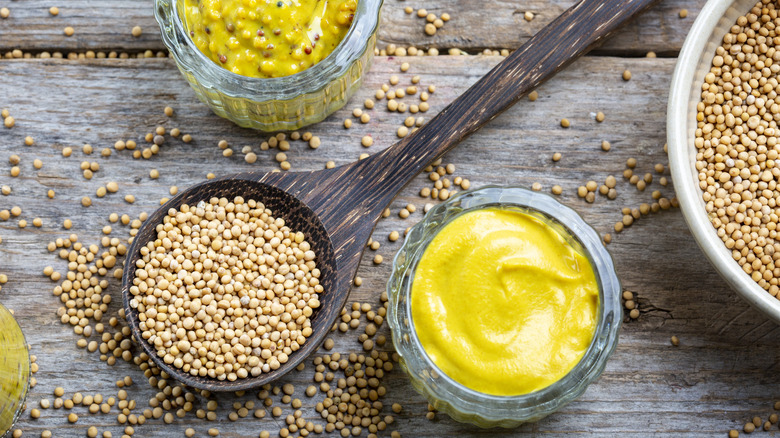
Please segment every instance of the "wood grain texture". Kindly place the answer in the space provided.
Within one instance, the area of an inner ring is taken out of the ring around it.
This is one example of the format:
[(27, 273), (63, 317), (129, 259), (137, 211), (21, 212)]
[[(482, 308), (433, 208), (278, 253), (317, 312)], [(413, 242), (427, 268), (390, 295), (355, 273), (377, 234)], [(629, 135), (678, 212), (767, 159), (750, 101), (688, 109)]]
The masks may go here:
[[(484, 49), (517, 48), (548, 23), (574, 4), (575, 0), (499, 0), (486, 3), (475, 9), (473, 0), (428, 0), (424, 2), (404, 0), (386, 0), (382, 12), (382, 21), (379, 31), (379, 46), (393, 44), (423, 48), (434, 47), (444, 49), (456, 47), (472, 52)], [(0, 52), (18, 49), (33, 51), (139, 51), (164, 49), (154, 17), (152, 0), (132, 0), (120, 2), (109, 0), (71, 0), (64, 4), (59, 4), (60, 14), (53, 18), (47, 11), (54, 4), (46, 0), (4, 1), (0, 5), (11, 9), (10, 17), (0, 21)], [(678, 52), (688, 30), (706, 0), (664, 0), (633, 24), (621, 31), (601, 49), (605, 53), (641, 56), (650, 51), (672, 56)], [(453, 19), (431, 37), (424, 33), (425, 20), (403, 12), (406, 6), (421, 8), (438, 15), (449, 13)], [(141, 26), (144, 33), (139, 37), (131, 37), (131, 29), (136, 25)], [(73, 27), (76, 33), (70, 37), (64, 36), (63, 29), (67, 26)], [(686, 8), (690, 12), (685, 20), (679, 18), (679, 10)], [(523, 18), (527, 10), (536, 15), (530, 23)]]
[[(207, 172), (224, 175), (238, 171), (269, 171), (275, 167), (274, 151), (258, 150), (264, 137), (213, 116), (194, 96), (169, 59), (142, 62), (113, 60), (79, 62), (27, 60), (0, 62), (0, 107), (8, 108), (17, 121), (13, 129), (0, 128), (0, 185), (11, 185), (13, 194), (0, 197), (0, 210), (22, 205), (24, 219), (43, 218), (44, 227), (19, 230), (14, 221), (0, 222), (0, 271), (10, 277), (0, 293), (0, 301), (15, 311), (41, 367), (27, 406), (33, 407), (60, 385), (67, 392), (116, 394), (115, 380), (129, 374), (137, 383), (127, 390), (142, 410), (154, 393), (136, 367), (121, 361), (112, 367), (74, 345), (78, 337), (54, 316), (60, 301), (50, 293), (54, 284), (39, 273), (49, 264), (64, 273), (65, 263), (44, 249), (48, 241), (76, 232), (82, 242), (97, 243), (110, 212), (132, 214), (154, 210), (173, 184), (182, 188), (203, 180)], [(437, 415), (434, 421), (425, 420), (426, 404), (397, 367), (382, 380), (388, 391), (384, 406), (398, 401), (405, 407), (388, 430), (398, 430), (406, 437), (474, 436), (653, 437), (718, 437), (758, 415), (766, 419), (778, 394), (774, 377), (780, 368), (776, 326), (744, 303), (726, 286), (695, 245), (678, 210), (668, 210), (641, 219), (609, 244), (624, 288), (636, 292), (642, 314), (638, 320), (624, 322), (619, 345), (604, 374), (579, 399), (543, 421), (513, 430), (480, 430)], [(652, 165), (667, 162), (663, 151), (666, 96), (674, 60), (589, 57), (581, 59), (540, 88), (537, 102), (521, 101), (444, 157), (457, 166), (456, 174), (470, 179), (474, 187), (486, 184), (530, 185), (539, 181), (547, 193), (554, 183), (564, 187), (560, 200), (577, 211), (602, 234), (621, 218), (620, 208), (649, 201), (652, 189), (672, 197), (672, 188), (653, 183), (642, 193), (618, 177), (618, 198), (612, 202), (600, 197), (591, 205), (576, 196), (576, 188), (590, 179), (601, 182), (609, 174), (620, 176), (628, 157), (638, 158), (637, 172), (652, 172)], [(483, 56), (400, 59), (377, 58), (365, 84), (348, 106), (310, 130), (323, 141), (316, 151), (297, 141), (287, 153), (294, 170), (317, 170), (330, 160), (342, 165), (353, 161), (363, 152), (376, 153), (398, 140), (394, 132), (408, 114), (388, 113), (381, 104), (371, 111), (371, 123), (344, 129), (341, 122), (392, 75), (398, 75), (405, 86), (413, 75), (421, 75), (423, 85), (436, 84), (427, 120), (501, 60)], [(418, 221), (425, 201), (416, 194), (420, 187), (431, 185), (426, 175), (420, 175), (393, 201), (391, 217), (381, 220), (372, 234), (382, 247), (363, 256), (358, 272), (364, 285), (353, 289), (348, 302), (368, 302), (376, 307), (391, 269), (390, 259), (402, 243), (386, 240), (392, 230), (400, 231)], [(285, 418), (227, 420), (233, 395), (219, 395), (218, 422), (206, 422), (191, 416), (167, 425), (156, 419), (136, 428), (136, 436), (181, 437), (185, 428), (193, 426), (201, 437), (209, 427), (218, 427), (223, 437), (257, 436), (260, 430), (277, 431)], [(84, 408), (75, 408), (81, 419), (74, 425), (66, 423), (66, 410), (44, 410), (37, 421), (24, 414), (19, 426), (30, 438), (49, 428), (59, 437), (81, 437), (91, 425), (121, 437), (115, 409), (108, 415), (87, 415)], [(158, 125), (179, 128), (195, 137), (190, 145), (169, 137), (159, 154), (148, 161), (131, 159), (128, 151), (115, 152), (107, 159), (77, 151), (84, 142), (103, 149), (121, 138), (139, 140)], [(313, 368), (308, 360), (305, 371), (289, 373), (280, 383), (295, 383), (304, 417), (321, 422), (313, 407), (322, 395), (309, 399), (301, 393), (311, 382)], [(357, 331), (331, 334), (339, 353), (360, 352)], [(89, 182), (82, 177), (78, 165), (84, 160), (100, 162), (101, 168)], [(109, 181), (119, 182), (120, 192), (101, 199), (94, 196), (95, 190)], [(8, 155), (21, 155), (21, 177), (8, 178)], [(120, 283), (110, 282), (111, 316), (120, 308)], [(244, 162), (238, 151), (250, 144), (260, 158), (253, 166)], [(225, 159), (216, 142), (226, 138), (237, 153)], [(417, 205), (417, 212), (404, 221), (396, 213), (409, 202)], [(367, 149), (360, 146), (360, 138), (370, 133), (375, 145)], [(71, 158), (62, 158), (59, 151), (67, 145), (77, 149)], [(115, 224), (112, 236), (126, 236), (127, 228)], [(75, 220), (73, 231), (60, 226), (65, 217)], [(93, 207), (81, 207), (80, 198), (92, 195)], [(628, 67), (634, 78), (626, 83), (619, 74)], [(592, 120), (598, 110), (607, 114), (603, 124)], [(386, 261), (375, 267), (370, 258), (380, 253)], [(177, 111), (171, 119), (162, 114), (167, 104)], [(22, 146), (26, 134), (35, 137), (35, 146)], [(611, 152), (600, 151), (602, 139), (612, 142)], [(31, 168), (35, 157), (45, 162), (41, 171)], [(137, 197), (132, 206), (121, 199), (129, 192)], [(158, 181), (148, 178), (152, 167), (161, 171)], [(412, 63), (408, 73), (398, 73), (403, 61)], [(569, 130), (559, 127), (563, 116), (572, 121)], [(681, 338), (677, 349), (669, 344), (671, 334)], [(53, 201), (44, 196), (50, 187), (58, 193)], [(558, 163), (550, 160), (553, 152), (564, 154)], [(257, 399), (252, 391), (239, 400)], [(384, 324), (379, 333), (389, 335)]]
[(246, 173), (198, 185), (181, 193), (156, 211), (139, 231), (138, 237), (131, 247), (123, 277), (123, 302), (131, 329), (137, 340), (141, 338), (137, 310), (130, 306), (130, 290), (141, 248), (156, 236), (155, 229), (171, 208), (177, 209), (183, 204), (193, 205), (205, 199), (236, 196), (259, 200), (289, 223), (293, 230), (304, 232), (318, 255), (318, 265), (323, 275), (322, 284), (328, 291), (322, 298), (322, 307), (312, 321), (313, 336), (289, 361), (273, 372), (242, 380), (222, 382), (190, 375), (164, 363), (148, 343), (143, 344), (144, 349), (160, 368), (190, 386), (213, 391), (241, 390), (259, 387), (294, 369), (303, 357), (310, 355), (324, 339), (345, 303), (365, 246), (381, 214), (402, 187), (423, 169), (525, 95), (607, 37), (626, 21), (652, 4), (652, 0), (616, 0), (607, 2), (586, 0), (566, 11), (515, 52), (505, 59), (419, 130), (392, 147), (372, 157), (342, 167), (311, 172), (269, 173)]

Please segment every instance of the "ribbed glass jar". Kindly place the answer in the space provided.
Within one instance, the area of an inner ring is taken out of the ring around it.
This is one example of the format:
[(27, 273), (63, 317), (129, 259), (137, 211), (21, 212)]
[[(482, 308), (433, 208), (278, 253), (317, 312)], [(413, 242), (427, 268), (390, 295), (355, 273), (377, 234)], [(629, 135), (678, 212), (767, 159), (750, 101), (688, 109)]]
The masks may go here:
[(12, 427), (25, 407), (25, 401), (29, 388), (31, 368), (28, 346), (20, 327), (9, 310), (0, 303), (0, 437), (10, 437)]
[[(602, 243), (598, 234), (573, 210), (561, 204), (550, 196), (517, 187), (486, 186), (475, 190), (463, 192), (430, 210), (421, 222), (412, 228), (394, 260), (392, 274), (387, 286), (389, 301), (388, 320), (393, 336), (393, 343), (401, 359), (401, 365), (408, 374), (415, 389), (427, 398), (431, 405), (459, 421), (471, 423), (481, 427), (515, 427), (523, 423), (537, 421), (554, 412), (583, 393), (589, 384), (600, 375), (617, 344), (622, 315), (620, 299), (621, 289), (611, 257)], [(415, 269), (428, 244), (440, 230), (462, 213), (489, 207), (496, 207), (518, 211), (537, 217), (570, 239), (570, 243), (581, 247), (594, 268), (599, 286), (599, 301), (597, 325), (591, 344), (580, 362), (565, 376), (548, 387), (528, 394), (516, 396), (499, 396), (477, 392), (457, 382), (439, 370), (424, 350), (417, 336), (411, 312), (411, 292)]]
[(373, 57), (380, 10), (383, 0), (359, 0), (353, 23), (347, 34), (333, 52), (320, 62), (308, 69), (293, 75), (275, 78), (254, 78), (236, 74), (217, 65), (197, 48), (189, 36), (182, 18), (183, 0), (155, 0), (155, 16), (160, 26), (163, 40), (173, 57), (180, 71), (200, 100), (210, 107), (217, 115), (228, 119), (240, 126), (266, 131), (293, 130), (318, 122), (342, 107), (360, 86), (363, 74), (368, 70)]

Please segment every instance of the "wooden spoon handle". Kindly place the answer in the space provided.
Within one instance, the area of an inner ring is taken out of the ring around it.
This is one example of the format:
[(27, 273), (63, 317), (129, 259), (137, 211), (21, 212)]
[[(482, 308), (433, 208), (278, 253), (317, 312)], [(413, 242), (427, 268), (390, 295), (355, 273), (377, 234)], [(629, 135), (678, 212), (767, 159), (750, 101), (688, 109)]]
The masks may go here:
[(465, 138), (476, 131), (577, 58), (604, 40), (624, 23), (658, 0), (583, 0), (573, 6), (537, 33), (521, 47), (500, 63), (419, 130), (392, 147), (373, 157), (379, 182), (394, 193), (433, 161), (444, 154)]

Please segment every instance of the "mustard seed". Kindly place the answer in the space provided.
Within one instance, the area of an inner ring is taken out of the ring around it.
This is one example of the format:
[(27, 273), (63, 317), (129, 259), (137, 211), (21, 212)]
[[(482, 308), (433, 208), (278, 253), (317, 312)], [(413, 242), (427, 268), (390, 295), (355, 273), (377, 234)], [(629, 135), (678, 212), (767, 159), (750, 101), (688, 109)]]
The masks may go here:
[[(254, 223), (267, 227), (269, 222), (258, 221), (259, 213), (255, 216), (252, 212), (266, 211), (262, 205), (253, 201), (245, 202), (240, 198), (236, 198), (235, 202), (230, 202), (226, 199), (218, 199), (214, 198), (208, 203), (202, 203), (197, 207), (191, 207), (184, 205), (179, 211), (171, 210), (168, 217), (183, 219), (177, 222), (178, 226), (192, 227), (185, 218), (189, 215), (203, 215), (194, 217), (207, 217), (219, 221), (218, 217), (222, 217), (226, 212), (224, 207), (237, 212), (236, 218), (244, 222), (243, 226), (235, 225), (230, 229), (230, 237), (223, 240), (218, 237), (212, 241), (210, 251), (216, 251), (231, 248), (233, 244), (233, 239), (248, 232), (249, 223)], [(283, 363), (287, 361), (289, 355), (305, 341), (305, 337), (311, 334), (310, 328), (297, 328), (290, 332), (291, 337), (286, 337), (291, 343), (286, 347), (272, 352), (267, 348), (269, 340), (262, 341), (259, 346), (263, 350), (269, 350), (260, 354), (261, 350), (248, 353), (249, 361), (237, 369), (220, 365), (207, 365), (199, 370), (190, 370), (200, 375), (232, 380), (247, 377), (250, 373), (254, 376), (276, 369)], [(308, 300), (308, 305), (303, 308), (292, 309), (278, 303), (271, 303), (268, 315), (263, 316), (273, 318), (282, 317), (296, 320), (301, 316), (308, 317), (319, 304), (317, 299), (304, 294), (298, 296)], [(291, 250), (298, 249), (301, 253), (301, 258), (291, 257), (292, 261), (298, 260), (297, 264), (305, 264), (310, 273), (318, 275), (319, 271), (313, 266), (314, 254), (304, 240), (302, 233), (292, 233), (290, 238), (294, 240), (283, 244)], [(262, 307), (262, 302), (266, 297), (264, 291), (262, 295), (250, 296), (240, 299), (236, 298), (231, 306), (239, 308), (250, 305), (250, 301), (257, 299), (254, 303)], [(168, 363), (181, 368), (185, 363), (182, 357), (177, 357), (176, 350), (169, 350), (162, 353)], [(249, 316), (255, 317), (255, 311), (242, 314), (234, 314), (233, 322), (239, 330), (250, 322)], [(275, 283), (277, 288), (287, 289), (291, 291), (295, 289), (295, 281), (280, 276), (277, 280), (283, 283)], [(179, 321), (181, 330), (191, 330), (194, 326), (194, 318), (185, 318)], [(134, 285), (130, 291), (136, 296), (132, 299), (135, 305), (142, 306), (146, 299), (141, 296)], [(313, 275), (308, 287), (314, 294), (320, 293), (322, 288)], [(281, 237), (274, 237), (274, 231), (267, 229), (263, 234), (269, 241), (272, 237), (281, 241)], [(205, 331), (222, 329), (205, 324)], [(248, 335), (241, 338), (241, 342), (252, 342)], [(266, 282), (258, 278), (256, 288), (261, 286)], [(188, 272), (192, 268), (186, 264), (181, 267)], [(270, 223), (283, 223), (275, 219), (269, 218)], [(207, 263), (203, 268), (210, 270), (212, 265)], [(288, 266), (286, 262), (281, 267), (282, 271)], [(134, 281), (135, 286), (139, 284), (138, 276)], [(165, 251), (166, 247), (161, 247), (156, 251)], [(271, 287), (272, 283), (268, 282), (265, 288)], [(293, 312), (290, 316), (284, 317), (288, 312)], [(148, 251), (143, 257), (148, 260)], [(170, 348), (179, 347), (183, 345), (175, 345)], [(247, 227), (247, 231), (242, 231), (243, 227)], [(266, 263), (265, 257), (260, 263)], [(258, 308), (254, 304), (251, 309)], [(200, 218), (196, 222), (203, 222)], [(281, 232), (287, 229), (283, 227)], [(209, 302), (213, 300), (206, 298)]]
[(628, 70), (624, 70), (623, 74), (622, 72), (622, 77), (624, 81), (628, 81), (631, 79), (632, 75), (630, 71)]
[(560, 123), (561, 127), (565, 128), (569, 128), (570, 127), (570, 123), (568, 119), (564, 118), (560, 120)]
[(681, 9), (678, 14), (679, 18), (683, 19), (687, 17), (688, 16), (688, 12), (687, 9)]

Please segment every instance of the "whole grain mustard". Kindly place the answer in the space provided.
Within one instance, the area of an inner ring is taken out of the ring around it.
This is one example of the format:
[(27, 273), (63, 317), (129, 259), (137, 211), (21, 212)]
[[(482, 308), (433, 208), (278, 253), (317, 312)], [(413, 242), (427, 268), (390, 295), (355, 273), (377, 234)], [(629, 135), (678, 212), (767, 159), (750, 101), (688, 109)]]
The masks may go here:
[(350, 27), (357, 7), (357, 0), (184, 0), (184, 20), (190, 36), (198, 49), (217, 64), (234, 73), (245, 76), (267, 78), (287, 76), (306, 70), (326, 57), (338, 46)]
[(590, 345), (597, 324), (599, 289), (594, 271), (587, 257), (554, 228), (541, 219), (521, 212), (494, 208), (486, 208), (465, 213), (441, 229), (427, 247), (414, 273), (411, 297), (411, 311), (416, 333), (426, 353), (445, 374), (465, 386), (483, 393), (503, 396), (522, 395), (542, 389), (561, 379), (579, 362)]

